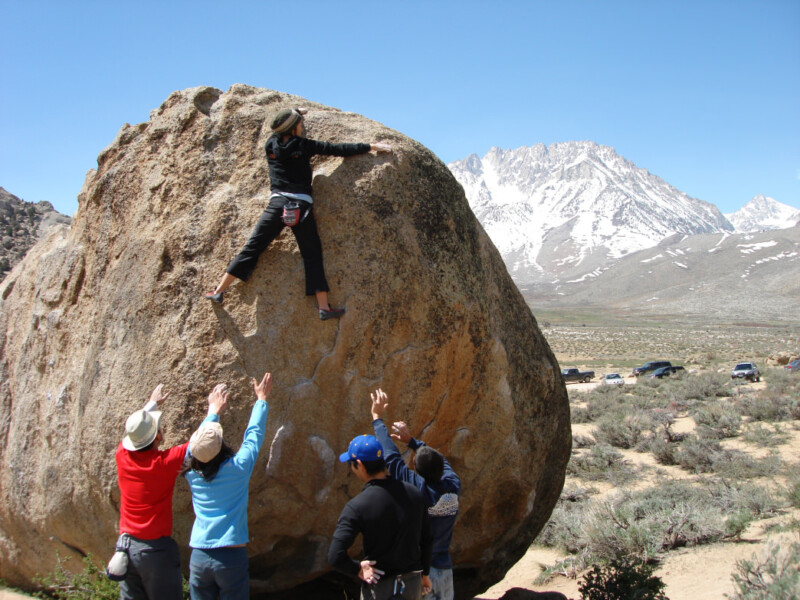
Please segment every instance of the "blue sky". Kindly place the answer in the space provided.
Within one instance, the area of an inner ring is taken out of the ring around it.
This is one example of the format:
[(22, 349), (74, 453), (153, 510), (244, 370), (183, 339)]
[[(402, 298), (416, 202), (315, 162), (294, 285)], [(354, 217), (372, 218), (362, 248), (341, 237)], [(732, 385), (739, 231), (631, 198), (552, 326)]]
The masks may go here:
[(588, 1), (323, 1), (263, 2), (191, 0), (85, 1), (0, 0), (0, 86), (0, 186), (27, 201), (49, 200), (61, 212), (73, 214), (85, 175), (124, 123), (141, 123), (175, 90), (207, 84), (225, 90), (236, 82), (278, 90), (367, 116), (422, 142), (447, 163), (496, 146), (506, 148), (584, 139), (614, 147), (618, 153), (690, 195), (717, 205), (724, 212), (733, 212), (760, 192), (800, 209), (800, 0)]

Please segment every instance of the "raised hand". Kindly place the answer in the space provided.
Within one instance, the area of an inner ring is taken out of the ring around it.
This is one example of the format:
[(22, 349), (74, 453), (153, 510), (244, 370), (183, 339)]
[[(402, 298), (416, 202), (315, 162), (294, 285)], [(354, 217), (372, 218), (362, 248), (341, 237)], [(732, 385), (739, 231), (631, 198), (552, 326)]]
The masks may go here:
[(158, 384), (157, 386), (151, 394), (150, 399), (151, 402), (155, 402), (158, 406), (159, 405), (169, 398), (169, 393), (163, 391), (163, 384)]
[(371, 407), (372, 420), (380, 419), (388, 407), (388, 398), (381, 388), (378, 388), (375, 392), (371, 393), (370, 396), (372, 402)]
[(410, 432), (407, 425), (404, 421), (393, 422), (392, 429), (393, 433), (390, 434), (390, 437), (396, 440), (402, 441), (403, 443), (408, 444), (411, 439)]
[(223, 383), (216, 385), (208, 397), (209, 411), (210, 414), (221, 414), (227, 406), (229, 394), (226, 384)]
[(271, 391), (272, 385), (272, 374), (267, 371), (259, 384), (254, 377), (252, 381), (255, 393), (258, 399), (262, 400), (266, 400), (269, 395)]

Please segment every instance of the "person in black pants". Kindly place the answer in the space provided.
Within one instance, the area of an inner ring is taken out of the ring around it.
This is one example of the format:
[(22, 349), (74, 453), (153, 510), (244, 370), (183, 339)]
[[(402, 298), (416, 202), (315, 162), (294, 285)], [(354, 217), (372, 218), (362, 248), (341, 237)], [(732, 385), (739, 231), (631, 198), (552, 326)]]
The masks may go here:
[(259, 220), (249, 239), (241, 251), (231, 262), (216, 288), (204, 296), (213, 302), (222, 303), (223, 294), (236, 279), (247, 281), (255, 268), (258, 258), (282, 230), (285, 225), (283, 218), (284, 206), (289, 202), (297, 202), (300, 206), (298, 222), (292, 228), (304, 261), (306, 284), (306, 295), (316, 295), (320, 319), (338, 318), (344, 313), (344, 309), (333, 309), (328, 302), (328, 284), (324, 272), (321, 241), (318, 235), (313, 213), (311, 157), (315, 155), (341, 156), (346, 157), (366, 153), (372, 150), (379, 152), (391, 152), (392, 148), (388, 144), (344, 143), (328, 143), (305, 138), (304, 109), (282, 109), (274, 118), (271, 124), (272, 133), (265, 146), (268, 162), (272, 193), (269, 204)]
[[(360, 600), (387, 600), (395, 594), (407, 600), (420, 600), (421, 596), (431, 591), (429, 575), (433, 543), (425, 501), (419, 489), (407, 482), (387, 477), (382, 446), (373, 435), (361, 435), (352, 440), (346, 453), (340, 454), (339, 461), (348, 463), (352, 472), (365, 484), (363, 490), (346, 504), (338, 520), (328, 554), (328, 562), (339, 571), (357, 577), (362, 581)], [(364, 558), (360, 561), (349, 558), (348, 551), (360, 533), (362, 535)]]

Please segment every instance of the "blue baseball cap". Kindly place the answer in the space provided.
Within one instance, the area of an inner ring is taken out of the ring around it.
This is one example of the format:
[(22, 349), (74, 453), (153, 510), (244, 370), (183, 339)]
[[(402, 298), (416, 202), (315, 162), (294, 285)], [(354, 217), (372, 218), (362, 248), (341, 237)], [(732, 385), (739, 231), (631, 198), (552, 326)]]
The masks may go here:
[(354, 438), (350, 443), (347, 452), (341, 454), (339, 457), (340, 462), (346, 462), (355, 460), (368, 461), (373, 461), (383, 458), (383, 450), (381, 445), (374, 436), (365, 434)]

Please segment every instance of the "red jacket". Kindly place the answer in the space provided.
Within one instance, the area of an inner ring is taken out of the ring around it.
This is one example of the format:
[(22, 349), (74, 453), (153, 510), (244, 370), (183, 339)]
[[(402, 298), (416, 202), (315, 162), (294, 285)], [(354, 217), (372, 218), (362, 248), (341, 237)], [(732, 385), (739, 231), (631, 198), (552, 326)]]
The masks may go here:
[(121, 493), (119, 533), (127, 533), (136, 538), (150, 540), (171, 535), (173, 522), (172, 509), (172, 501), (175, 482), (184, 460), (189, 442), (163, 451), (154, 449), (143, 451), (129, 451), (119, 444), (116, 451), (116, 459), (118, 475), (118, 483)]

